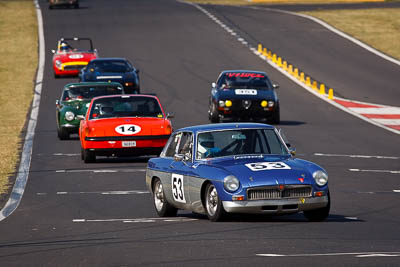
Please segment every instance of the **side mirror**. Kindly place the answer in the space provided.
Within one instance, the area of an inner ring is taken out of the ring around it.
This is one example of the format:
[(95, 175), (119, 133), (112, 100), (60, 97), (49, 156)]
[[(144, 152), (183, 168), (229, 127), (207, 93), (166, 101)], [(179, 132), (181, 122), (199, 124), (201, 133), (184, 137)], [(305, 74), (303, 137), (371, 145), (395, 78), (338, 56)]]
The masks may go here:
[(177, 161), (183, 161), (185, 157), (184, 158), (184, 154), (175, 154), (174, 156), (174, 160)]
[(289, 148), (289, 151), (292, 156), (295, 156), (296, 154), (296, 149), (294, 148)]
[(167, 113), (166, 116), (166, 118), (174, 118), (174, 114), (172, 113)]
[(280, 88), (279, 87), (279, 85), (277, 84), (273, 84), (273, 88), (276, 89)]
[(141, 70), (137, 69), (135, 71), (138, 75), (140, 71)]
[(56, 101), (56, 105), (60, 105), (60, 100), (57, 99)]
[(78, 115), (75, 117), (79, 120), (84, 120), (85, 118), (85, 116), (83, 115)]
[(214, 82), (211, 84), (212, 88), (216, 88), (216, 83)]

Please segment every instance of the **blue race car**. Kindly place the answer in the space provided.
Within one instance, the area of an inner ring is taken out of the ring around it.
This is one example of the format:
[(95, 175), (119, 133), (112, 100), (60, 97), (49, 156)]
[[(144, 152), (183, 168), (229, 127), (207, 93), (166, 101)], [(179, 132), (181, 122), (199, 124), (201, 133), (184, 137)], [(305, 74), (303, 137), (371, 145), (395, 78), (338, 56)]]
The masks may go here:
[(178, 209), (190, 210), (197, 213), (206, 214), (211, 221), (218, 221), (222, 219), (229, 213), (291, 214), (302, 211), (307, 219), (311, 221), (322, 221), (328, 217), (330, 208), (330, 197), (328, 185), (328, 176), (325, 170), (314, 163), (300, 159), (294, 158), (295, 150), (288, 147), (281, 135), (274, 127), (266, 124), (252, 123), (225, 123), (194, 126), (181, 129), (174, 132), (169, 139), (160, 156), (149, 160), (146, 171), (146, 185), (153, 195), (154, 204), (158, 215), (162, 217), (175, 216)]
[(244, 70), (227, 70), (221, 72), (216, 82), (212, 84), (211, 94), (209, 102), (209, 108), (208, 113), (210, 122), (214, 123), (227, 120), (234, 121), (267, 121), (274, 124), (280, 124), (280, 109), (278, 96), (276, 90), (279, 86), (272, 83), (265, 72)]
[(91, 60), (86, 67), (82, 68), (79, 77), (79, 82), (117, 82), (123, 85), (126, 94), (139, 94), (140, 92), (139, 70), (132, 66), (132, 65), (127, 59), (121, 58), (96, 58), (98, 59)]

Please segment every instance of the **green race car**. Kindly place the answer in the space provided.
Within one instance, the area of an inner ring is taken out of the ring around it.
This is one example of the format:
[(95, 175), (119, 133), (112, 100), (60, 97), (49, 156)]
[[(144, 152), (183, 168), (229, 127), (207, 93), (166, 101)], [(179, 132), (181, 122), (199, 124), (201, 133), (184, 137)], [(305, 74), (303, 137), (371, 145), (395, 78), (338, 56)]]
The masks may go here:
[(123, 86), (119, 83), (115, 82), (84, 82), (82, 83), (71, 83), (64, 86), (60, 99), (56, 101), (57, 132), (59, 140), (64, 140), (69, 139), (71, 133), (78, 133), (79, 129), (80, 121), (85, 115), (90, 104), (92, 98), (99, 96), (110, 95), (117, 95), (124, 94)]

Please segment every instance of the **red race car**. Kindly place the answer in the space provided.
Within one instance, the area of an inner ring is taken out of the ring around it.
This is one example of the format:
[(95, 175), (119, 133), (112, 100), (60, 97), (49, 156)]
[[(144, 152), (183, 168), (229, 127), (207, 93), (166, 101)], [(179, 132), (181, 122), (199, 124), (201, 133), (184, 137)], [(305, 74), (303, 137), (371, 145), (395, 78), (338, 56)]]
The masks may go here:
[(53, 63), (54, 77), (57, 78), (61, 76), (78, 76), (79, 72), (83, 68), (92, 60), (98, 58), (97, 50), (93, 48), (92, 40), (88, 38), (62, 38), (58, 41), (57, 50), (52, 50), (53, 54)]
[(80, 124), (79, 134), (81, 145), (81, 156), (85, 163), (96, 162), (96, 156), (126, 156), (149, 155), (159, 155), (171, 134), (172, 130), (171, 122), (168, 118), (173, 117), (169, 114), (165, 114), (157, 97), (150, 95), (139, 95), (122, 95), (104, 96), (93, 98), (91, 102), (85, 117)]

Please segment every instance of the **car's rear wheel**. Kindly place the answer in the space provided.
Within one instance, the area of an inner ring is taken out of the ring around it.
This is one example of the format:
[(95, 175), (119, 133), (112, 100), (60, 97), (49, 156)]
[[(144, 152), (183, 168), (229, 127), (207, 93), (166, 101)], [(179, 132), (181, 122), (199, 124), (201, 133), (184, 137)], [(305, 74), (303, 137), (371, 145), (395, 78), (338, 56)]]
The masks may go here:
[(330, 208), (330, 194), (328, 191), (328, 203), (326, 207), (321, 208), (313, 210), (305, 211), (303, 212), (305, 217), (310, 221), (316, 222), (323, 221), (329, 216)]
[(61, 140), (65, 140), (69, 139), (70, 135), (69, 134), (66, 130), (62, 128), (58, 128), (57, 133), (59, 139)]
[(89, 150), (90, 149), (84, 149), (83, 152), (83, 159), (85, 163), (94, 163), (96, 160), (96, 156), (94, 152)]
[(209, 117), (211, 122), (214, 123), (218, 123), (219, 121), (219, 116), (218, 112), (214, 103), (212, 103), (210, 109), (210, 113)]
[(153, 191), (153, 197), (154, 205), (159, 216), (162, 217), (172, 217), (176, 216), (177, 212), (177, 209), (170, 204), (167, 200), (165, 196), (164, 189), (160, 179), (156, 178), (154, 182)]
[(214, 222), (223, 220), (226, 216), (226, 212), (223, 207), (222, 202), (218, 195), (218, 193), (214, 185), (210, 183), (206, 187), (204, 199), (205, 201), (205, 206), (208, 218), (212, 221)]

